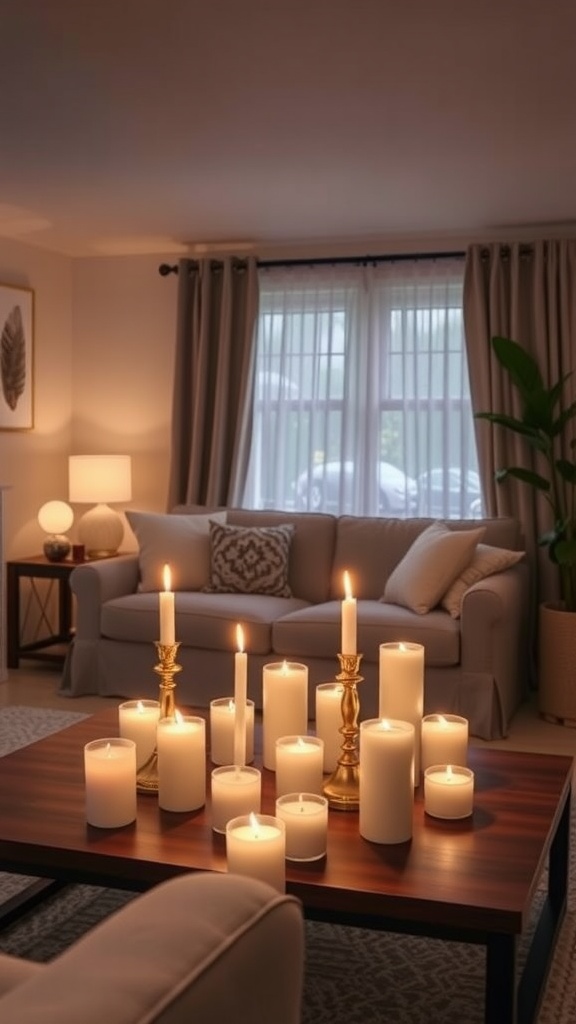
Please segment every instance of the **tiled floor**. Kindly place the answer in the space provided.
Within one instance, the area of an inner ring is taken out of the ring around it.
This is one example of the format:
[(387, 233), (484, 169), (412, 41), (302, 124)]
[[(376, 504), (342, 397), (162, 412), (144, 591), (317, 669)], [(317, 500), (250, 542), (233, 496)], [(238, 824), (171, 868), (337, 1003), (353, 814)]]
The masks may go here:
[[(59, 694), (60, 671), (53, 667), (36, 665), (32, 662), (23, 662), (19, 670), (10, 670), (8, 680), (0, 684), (0, 706), (15, 704), (91, 712), (120, 703), (121, 698), (84, 697), (70, 698)], [(576, 757), (576, 729), (543, 721), (538, 714), (536, 697), (520, 706), (512, 722), (509, 736), (504, 740), (490, 742), (487, 746), (565, 754)], [(473, 739), (473, 743), (484, 743)]]

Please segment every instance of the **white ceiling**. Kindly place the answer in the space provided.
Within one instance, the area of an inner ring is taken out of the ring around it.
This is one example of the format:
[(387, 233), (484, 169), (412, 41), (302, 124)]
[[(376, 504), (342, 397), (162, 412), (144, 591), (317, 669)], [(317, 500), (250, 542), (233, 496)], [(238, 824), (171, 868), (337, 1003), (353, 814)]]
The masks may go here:
[(507, 238), (519, 227), (537, 234), (576, 223), (575, 0), (89, 0), (3, 0), (1, 9), (0, 106), (0, 234), (75, 256), (187, 251), (192, 244), (254, 246), (257, 251), (283, 245), (346, 243), (373, 238), (465, 236), (499, 232)]

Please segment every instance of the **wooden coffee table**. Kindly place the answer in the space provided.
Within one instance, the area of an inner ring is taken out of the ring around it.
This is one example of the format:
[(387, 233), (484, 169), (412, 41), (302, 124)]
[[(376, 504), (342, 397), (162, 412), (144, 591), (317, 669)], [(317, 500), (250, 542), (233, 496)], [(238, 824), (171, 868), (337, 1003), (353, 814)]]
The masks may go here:
[[(470, 764), (476, 776), (474, 817), (463, 822), (444, 822), (425, 816), (421, 793), (416, 792), (413, 841), (395, 847), (372, 844), (359, 837), (357, 813), (330, 811), (327, 858), (311, 865), (287, 865), (287, 890), (301, 899), (307, 916), (335, 922), (481, 944), (486, 947), (485, 1020), (491, 1024), (527, 1024), (534, 1019), (557, 933), (566, 905), (569, 856), (569, 821), (573, 758), (470, 748)], [(225, 838), (212, 832), (209, 800), (205, 809), (188, 815), (160, 811), (155, 796), (139, 795), (137, 823), (119, 830), (100, 830), (86, 825), (84, 811), (83, 745), (91, 739), (117, 734), (117, 709), (111, 708), (3, 758), (0, 775), (0, 869), (35, 876), (142, 890), (179, 873), (192, 870), (226, 871)], [(538, 885), (547, 863), (550, 869), (547, 895), (522, 976), (516, 978), (518, 940), (526, 928)], [(274, 813), (274, 774), (263, 770), (263, 812)]]

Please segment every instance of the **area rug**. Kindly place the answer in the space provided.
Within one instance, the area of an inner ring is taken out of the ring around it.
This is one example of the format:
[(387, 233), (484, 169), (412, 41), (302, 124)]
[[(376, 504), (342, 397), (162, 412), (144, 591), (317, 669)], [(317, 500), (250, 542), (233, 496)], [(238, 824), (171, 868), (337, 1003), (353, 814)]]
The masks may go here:
[[(377, 933), (362, 929), (306, 922), (306, 956), (302, 1024), (483, 1024), (484, 951), (479, 947), (428, 939)], [(0, 933), (0, 951), (40, 962), (49, 961), (96, 924), (134, 898), (134, 893), (86, 885), (70, 885)], [(572, 1024), (576, 1017), (576, 869), (572, 860), (569, 910), (562, 928), (536, 1024)], [(0, 755), (57, 730), (85, 716), (75, 713), (27, 708), (10, 708), (0, 711)], [(22, 877), (0, 873), (0, 902), (22, 887)], [(576, 819), (572, 820), (573, 852), (576, 845)]]

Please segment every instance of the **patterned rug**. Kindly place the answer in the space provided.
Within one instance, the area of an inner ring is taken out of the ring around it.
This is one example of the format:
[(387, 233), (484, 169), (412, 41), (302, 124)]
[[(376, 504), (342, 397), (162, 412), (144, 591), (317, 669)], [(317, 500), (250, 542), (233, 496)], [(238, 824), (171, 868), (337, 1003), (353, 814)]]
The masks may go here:
[[(370, 932), (362, 929), (306, 922), (306, 964), (302, 1024), (482, 1024), (484, 954), (481, 948), (464, 944)], [(41, 962), (50, 960), (97, 923), (135, 897), (133, 893), (84, 885), (70, 885), (25, 917), (0, 932), (0, 951)], [(562, 928), (539, 1015), (537, 1024), (571, 1024), (576, 1018), (576, 870), (572, 861), (569, 909)], [(81, 714), (29, 708), (10, 708), (0, 711), (0, 756), (85, 717)], [(0, 873), (0, 902), (23, 887), (22, 877)], [(572, 822), (573, 850), (576, 843), (576, 818)]]

